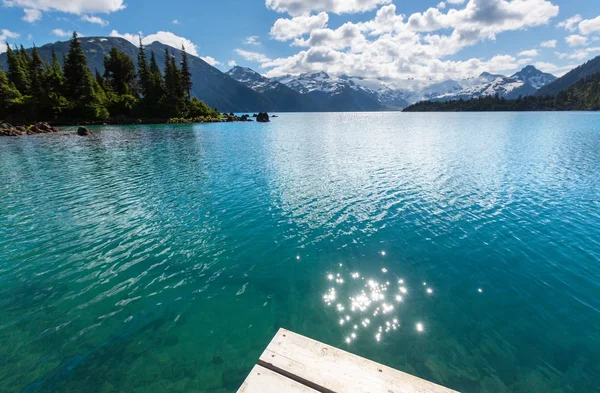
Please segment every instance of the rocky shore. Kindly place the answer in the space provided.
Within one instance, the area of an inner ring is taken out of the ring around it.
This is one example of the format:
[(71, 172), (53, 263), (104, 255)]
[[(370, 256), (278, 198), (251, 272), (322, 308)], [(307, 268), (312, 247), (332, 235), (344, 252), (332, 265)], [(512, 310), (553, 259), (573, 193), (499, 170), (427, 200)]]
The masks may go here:
[(41, 122), (33, 125), (27, 126), (22, 125), (18, 126), (14, 126), (8, 123), (4, 123), (0, 124), (0, 136), (14, 136), (29, 135), (50, 133), (54, 133), (59, 132), (59, 130), (45, 122)]

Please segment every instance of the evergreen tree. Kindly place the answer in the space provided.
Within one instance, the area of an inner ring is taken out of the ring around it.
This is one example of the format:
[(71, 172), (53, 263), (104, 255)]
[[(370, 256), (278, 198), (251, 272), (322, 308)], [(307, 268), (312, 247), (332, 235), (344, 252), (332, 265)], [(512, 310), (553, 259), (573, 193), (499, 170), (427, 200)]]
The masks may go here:
[(90, 82), (88, 75), (90, 72), (87, 66), (87, 58), (79, 41), (77, 33), (73, 32), (68, 53), (64, 63), (65, 89), (65, 95), (68, 100), (73, 101), (79, 100), (89, 90), (89, 86), (85, 84)]
[(52, 56), (51, 54), (52, 61), (50, 65), (46, 67), (44, 79), (46, 83), (46, 88), (48, 92), (53, 93), (62, 94), (64, 85), (64, 76), (62, 68), (57, 56), (54, 50), (52, 50)]
[(105, 81), (103, 76), (96, 68), (95, 71), (95, 78), (97, 83), (106, 91)]
[(0, 69), (0, 120), (5, 120), (10, 114), (14, 113), (14, 107), (22, 103), (22, 96), (18, 90), (13, 83), (9, 81), (8, 77), (2, 69)]
[(146, 96), (148, 94), (149, 86), (149, 72), (148, 63), (146, 55), (144, 46), (142, 42), (141, 35), (139, 38), (138, 64), (138, 76), (139, 82), (140, 92), (142, 96)]
[[(163, 78), (154, 53), (155, 52), (151, 51), (148, 79), (148, 90), (144, 99), (148, 110), (156, 110), (164, 95), (164, 87)], [(154, 112), (149, 112), (150, 117), (158, 115), (159, 113)]]
[(126, 54), (113, 47), (108, 56), (105, 56), (104, 61), (105, 70), (104, 77), (107, 88), (111, 89), (113, 92), (119, 95), (132, 94), (135, 84), (136, 73), (134, 64), (132, 59)]
[(30, 66), (30, 87), (32, 95), (37, 98), (43, 96), (44, 92), (44, 65), (42, 59), (38, 50), (34, 44), (32, 51)]
[(27, 94), (29, 90), (28, 68), (24, 67), (22, 61), (22, 57), (17, 49), (16, 52), (12, 50), (9, 44), (7, 42), (6, 47), (7, 45), (8, 80), (18, 89), (21, 94)]
[(165, 48), (165, 69), (164, 80), (166, 96), (170, 99), (177, 97), (178, 83), (176, 67), (173, 57), (169, 52), (168, 48)]
[(182, 46), (182, 51), (181, 74), (181, 88), (185, 93), (185, 98), (189, 100), (191, 96), (191, 89), (192, 85), (191, 77), (191, 73), (189, 68), (188, 57), (184, 46)]
[(66, 99), (71, 103), (72, 118), (101, 119), (108, 117), (108, 112), (105, 107), (106, 97), (102, 88), (94, 78), (87, 64), (87, 58), (80, 43), (76, 32), (74, 32), (70, 43), (69, 51), (64, 64), (64, 74), (65, 78), (64, 91)]
[(56, 53), (52, 50), (52, 64), (46, 65), (43, 78), (45, 91), (44, 96), (46, 98), (47, 102), (43, 119), (47, 121), (51, 121), (60, 117), (60, 114), (68, 108), (69, 104), (63, 95), (64, 81), (64, 75)]

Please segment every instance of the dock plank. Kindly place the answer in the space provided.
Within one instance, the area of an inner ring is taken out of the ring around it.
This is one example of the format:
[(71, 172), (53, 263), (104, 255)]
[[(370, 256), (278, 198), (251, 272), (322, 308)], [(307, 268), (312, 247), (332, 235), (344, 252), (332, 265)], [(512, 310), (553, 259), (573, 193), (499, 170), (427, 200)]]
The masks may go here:
[(308, 387), (256, 364), (238, 391), (238, 393), (313, 393), (320, 393)]
[(281, 328), (260, 357), (259, 364), (265, 367), (311, 387), (320, 392), (391, 393), (458, 393), (447, 388), (360, 357)]

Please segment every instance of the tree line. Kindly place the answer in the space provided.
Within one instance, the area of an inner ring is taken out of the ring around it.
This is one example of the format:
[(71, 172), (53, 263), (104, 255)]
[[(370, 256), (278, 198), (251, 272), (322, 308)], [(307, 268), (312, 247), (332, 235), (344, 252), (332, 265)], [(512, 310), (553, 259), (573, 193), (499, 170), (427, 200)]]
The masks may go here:
[(144, 121), (165, 121), (171, 118), (194, 119), (214, 119), (219, 117), (219, 113), (191, 95), (192, 79), (187, 54), (182, 46), (182, 61), (178, 66), (173, 55), (165, 47), (165, 64), (162, 73), (152, 50), (149, 59), (140, 38), (137, 67), (130, 56), (114, 47), (104, 59), (104, 73), (92, 72), (88, 66), (87, 58), (75, 31), (70, 41), (68, 54), (62, 58), (62, 65), (53, 50), (50, 63), (44, 63), (36, 46), (29, 53), (22, 47), (13, 49), (7, 42), (7, 73), (0, 69), (0, 120), (24, 123), (42, 121), (65, 123), (108, 121), (130, 121), (137, 119)]
[(600, 72), (590, 76), (582, 78), (568, 88), (553, 95), (520, 97), (516, 99), (507, 99), (497, 96), (485, 96), (466, 100), (462, 99), (446, 101), (425, 101), (414, 104), (403, 110), (407, 112), (467, 112), (490, 111), (600, 111)]

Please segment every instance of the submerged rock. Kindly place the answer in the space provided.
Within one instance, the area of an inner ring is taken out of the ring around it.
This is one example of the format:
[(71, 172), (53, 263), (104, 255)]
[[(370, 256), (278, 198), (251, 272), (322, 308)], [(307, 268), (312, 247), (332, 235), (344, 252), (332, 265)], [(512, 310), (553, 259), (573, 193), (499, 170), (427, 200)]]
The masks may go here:
[(266, 112), (260, 112), (257, 116), (256, 121), (259, 122), (268, 122), (270, 121), (269, 116)]
[(77, 131), (77, 135), (82, 136), (86, 136), (91, 135), (92, 132), (87, 128), (85, 127), (79, 127)]

